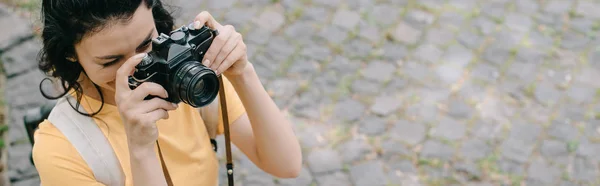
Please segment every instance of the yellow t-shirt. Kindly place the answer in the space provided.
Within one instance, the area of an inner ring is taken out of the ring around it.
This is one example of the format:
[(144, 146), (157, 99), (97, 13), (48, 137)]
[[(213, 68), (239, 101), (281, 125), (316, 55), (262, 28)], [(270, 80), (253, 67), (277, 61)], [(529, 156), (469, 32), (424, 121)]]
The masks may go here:
[[(195, 185), (215, 186), (218, 181), (218, 161), (210, 143), (207, 131), (197, 109), (181, 102), (178, 109), (169, 112), (169, 120), (158, 120), (159, 141), (164, 160), (174, 185), (180, 186)], [(46, 120), (40, 124), (35, 134), (35, 144), (33, 148), (33, 159), (40, 176), (41, 184), (45, 186), (82, 186), (103, 185), (95, 180), (93, 173), (79, 154), (62, 133)], [(117, 107), (104, 103), (104, 108), (94, 119), (112, 146), (126, 176), (126, 185), (132, 185), (132, 177), (125, 131)], [(225, 89), (228, 112), (230, 124), (246, 112), (233, 87), (227, 79), (223, 78)], [(88, 113), (92, 112), (91, 107), (96, 111), (100, 106), (101, 102), (85, 96), (82, 99), (82, 104)], [(223, 134), (223, 127), (221, 122), (218, 128), (218, 134)]]

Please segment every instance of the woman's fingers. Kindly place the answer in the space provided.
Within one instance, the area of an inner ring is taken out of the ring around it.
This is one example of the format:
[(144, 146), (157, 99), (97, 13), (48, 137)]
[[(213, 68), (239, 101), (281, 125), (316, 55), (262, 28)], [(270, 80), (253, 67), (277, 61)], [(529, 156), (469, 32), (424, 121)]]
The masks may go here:
[(143, 123), (154, 124), (159, 120), (162, 119), (168, 119), (169, 117), (169, 115), (167, 111), (163, 109), (156, 109), (144, 115), (144, 117), (147, 121)]
[(198, 29), (204, 25), (205, 25), (212, 29), (219, 29), (221, 26), (214, 18), (211, 14), (206, 11), (203, 11), (196, 16), (194, 20), (194, 28), (197, 29)]
[(130, 58), (117, 70), (115, 83), (116, 95), (115, 93), (116, 99), (117, 101), (121, 99), (123, 99), (128, 95), (131, 90), (129, 87), (128, 79), (131, 74), (135, 68), (135, 66), (141, 62), (141, 59), (147, 55), (146, 53), (142, 53), (134, 56)]
[[(209, 68), (216, 70), (223, 62), (228, 56), (234, 52), (234, 49), (238, 44), (240, 40), (241, 36), (242, 35), (236, 32), (233, 32), (227, 40), (226, 42), (221, 48), (215, 59), (211, 64)], [(219, 72), (223, 72), (221, 71), (216, 71)]]
[(158, 98), (152, 98), (154, 99), (147, 100), (140, 104), (140, 112), (143, 113), (148, 113), (153, 111), (157, 109), (161, 109), (169, 111), (171, 110), (175, 110), (178, 106), (177, 104), (169, 102), (165, 100)]
[(137, 101), (141, 101), (146, 97), (150, 95), (161, 97), (167, 99), (168, 95), (167, 91), (160, 85), (156, 83), (152, 82), (144, 82), (133, 90), (129, 99), (135, 100)]
[(229, 25), (226, 25), (219, 29), (219, 35), (213, 39), (212, 43), (211, 44), (204, 57), (203, 62), (204, 65), (209, 67), (213, 65), (217, 56), (222, 54), (220, 54), (220, 52), (223, 47), (232, 34), (234, 30), (233, 26)]
[(244, 43), (240, 42), (237, 42), (240, 44), (237, 44), (233, 50), (227, 57), (219, 66), (215, 68), (218, 73), (221, 73), (228, 69), (238, 60), (243, 57), (246, 53), (246, 46)]

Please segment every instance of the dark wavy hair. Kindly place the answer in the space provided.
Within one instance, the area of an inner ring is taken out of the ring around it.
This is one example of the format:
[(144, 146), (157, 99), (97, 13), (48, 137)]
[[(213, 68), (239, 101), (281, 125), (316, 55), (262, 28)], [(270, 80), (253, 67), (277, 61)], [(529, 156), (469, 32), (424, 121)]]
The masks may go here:
[(174, 23), (174, 19), (170, 12), (166, 10), (163, 4), (160, 0), (43, 0), (41, 12), (41, 20), (43, 24), (42, 32), (43, 47), (39, 55), (39, 69), (48, 75), (59, 80), (64, 92), (54, 98), (43, 92), (42, 85), (47, 78), (40, 82), (40, 90), (43, 96), (48, 99), (57, 99), (63, 96), (73, 89), (76, 94), (77, 104), (73, 109), (86, 116), (94, 116), (102, 110), (104, 103), (104, 98), (98, 85), (94, 85), (100, 96), (102, 104), (99, 110), (90, 114), (81, 112), (77, 109), (82, 98), (83, 90), (77, 80), (81, 73), (85, 73), (81, 65), (77, 62), (72, 62), (66, 59), (69, 57), (76, 57), (75, 49), (74, 45), (81, 41), (83, 37), (88, 36), (101, 30), (106, 27), (109, 21), (125, 21), (130, 20), (137, 9), (143, 1), (152, 11), (156, 28), (159, 33), (168, 33), (173, 30)]

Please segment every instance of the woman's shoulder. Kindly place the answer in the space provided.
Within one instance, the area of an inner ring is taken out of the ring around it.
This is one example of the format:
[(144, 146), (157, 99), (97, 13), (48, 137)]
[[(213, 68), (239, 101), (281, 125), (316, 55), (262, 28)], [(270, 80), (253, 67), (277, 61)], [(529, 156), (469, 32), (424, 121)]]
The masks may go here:
[(35, 142), (33, 146), (32, 154), (35, 161), (37, 155), (38, 158), (46, 158), (48, 154), (57, 154), (70, 155), (77, 154), (75, 149), (68, 140), (65, 135), (62, 134), (60, 130), (53, 125), (50, 121), (45, 120), (39, 124), (38, 128), (35, 132), (33, 137)]
[(77, 177), (81, 181), (88, 183), (94, 183), (93, 174), (79, 153), (63, 134), (48, 120), (45, 120), (39, 124), (38, 128), (34, 134), (34, 138), (35, 142), (32, 151), (32, 158), (43, 182), (48, 183), (65, 183), (64, 180), (57, 179), (60, 177)]

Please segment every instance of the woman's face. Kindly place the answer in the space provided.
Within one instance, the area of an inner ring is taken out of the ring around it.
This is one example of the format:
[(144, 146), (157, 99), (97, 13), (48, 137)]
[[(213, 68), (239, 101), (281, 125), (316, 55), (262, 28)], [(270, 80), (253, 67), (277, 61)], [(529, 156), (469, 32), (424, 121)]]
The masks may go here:
[(116, 72), (125, 61), (136, 54), (150, 51), (152, 47), (151, 39), (156, 38), (158, 34), (155, 27), (152, 11), (143, 2), (133, 15), (131, 19), (127, 21), (113, 20), (108, 22), (102, 30), (91, 35), (84, 37), (75, 47), (77, 58), (90, 80), (109, 93), (115, 93), (115, 84)]

